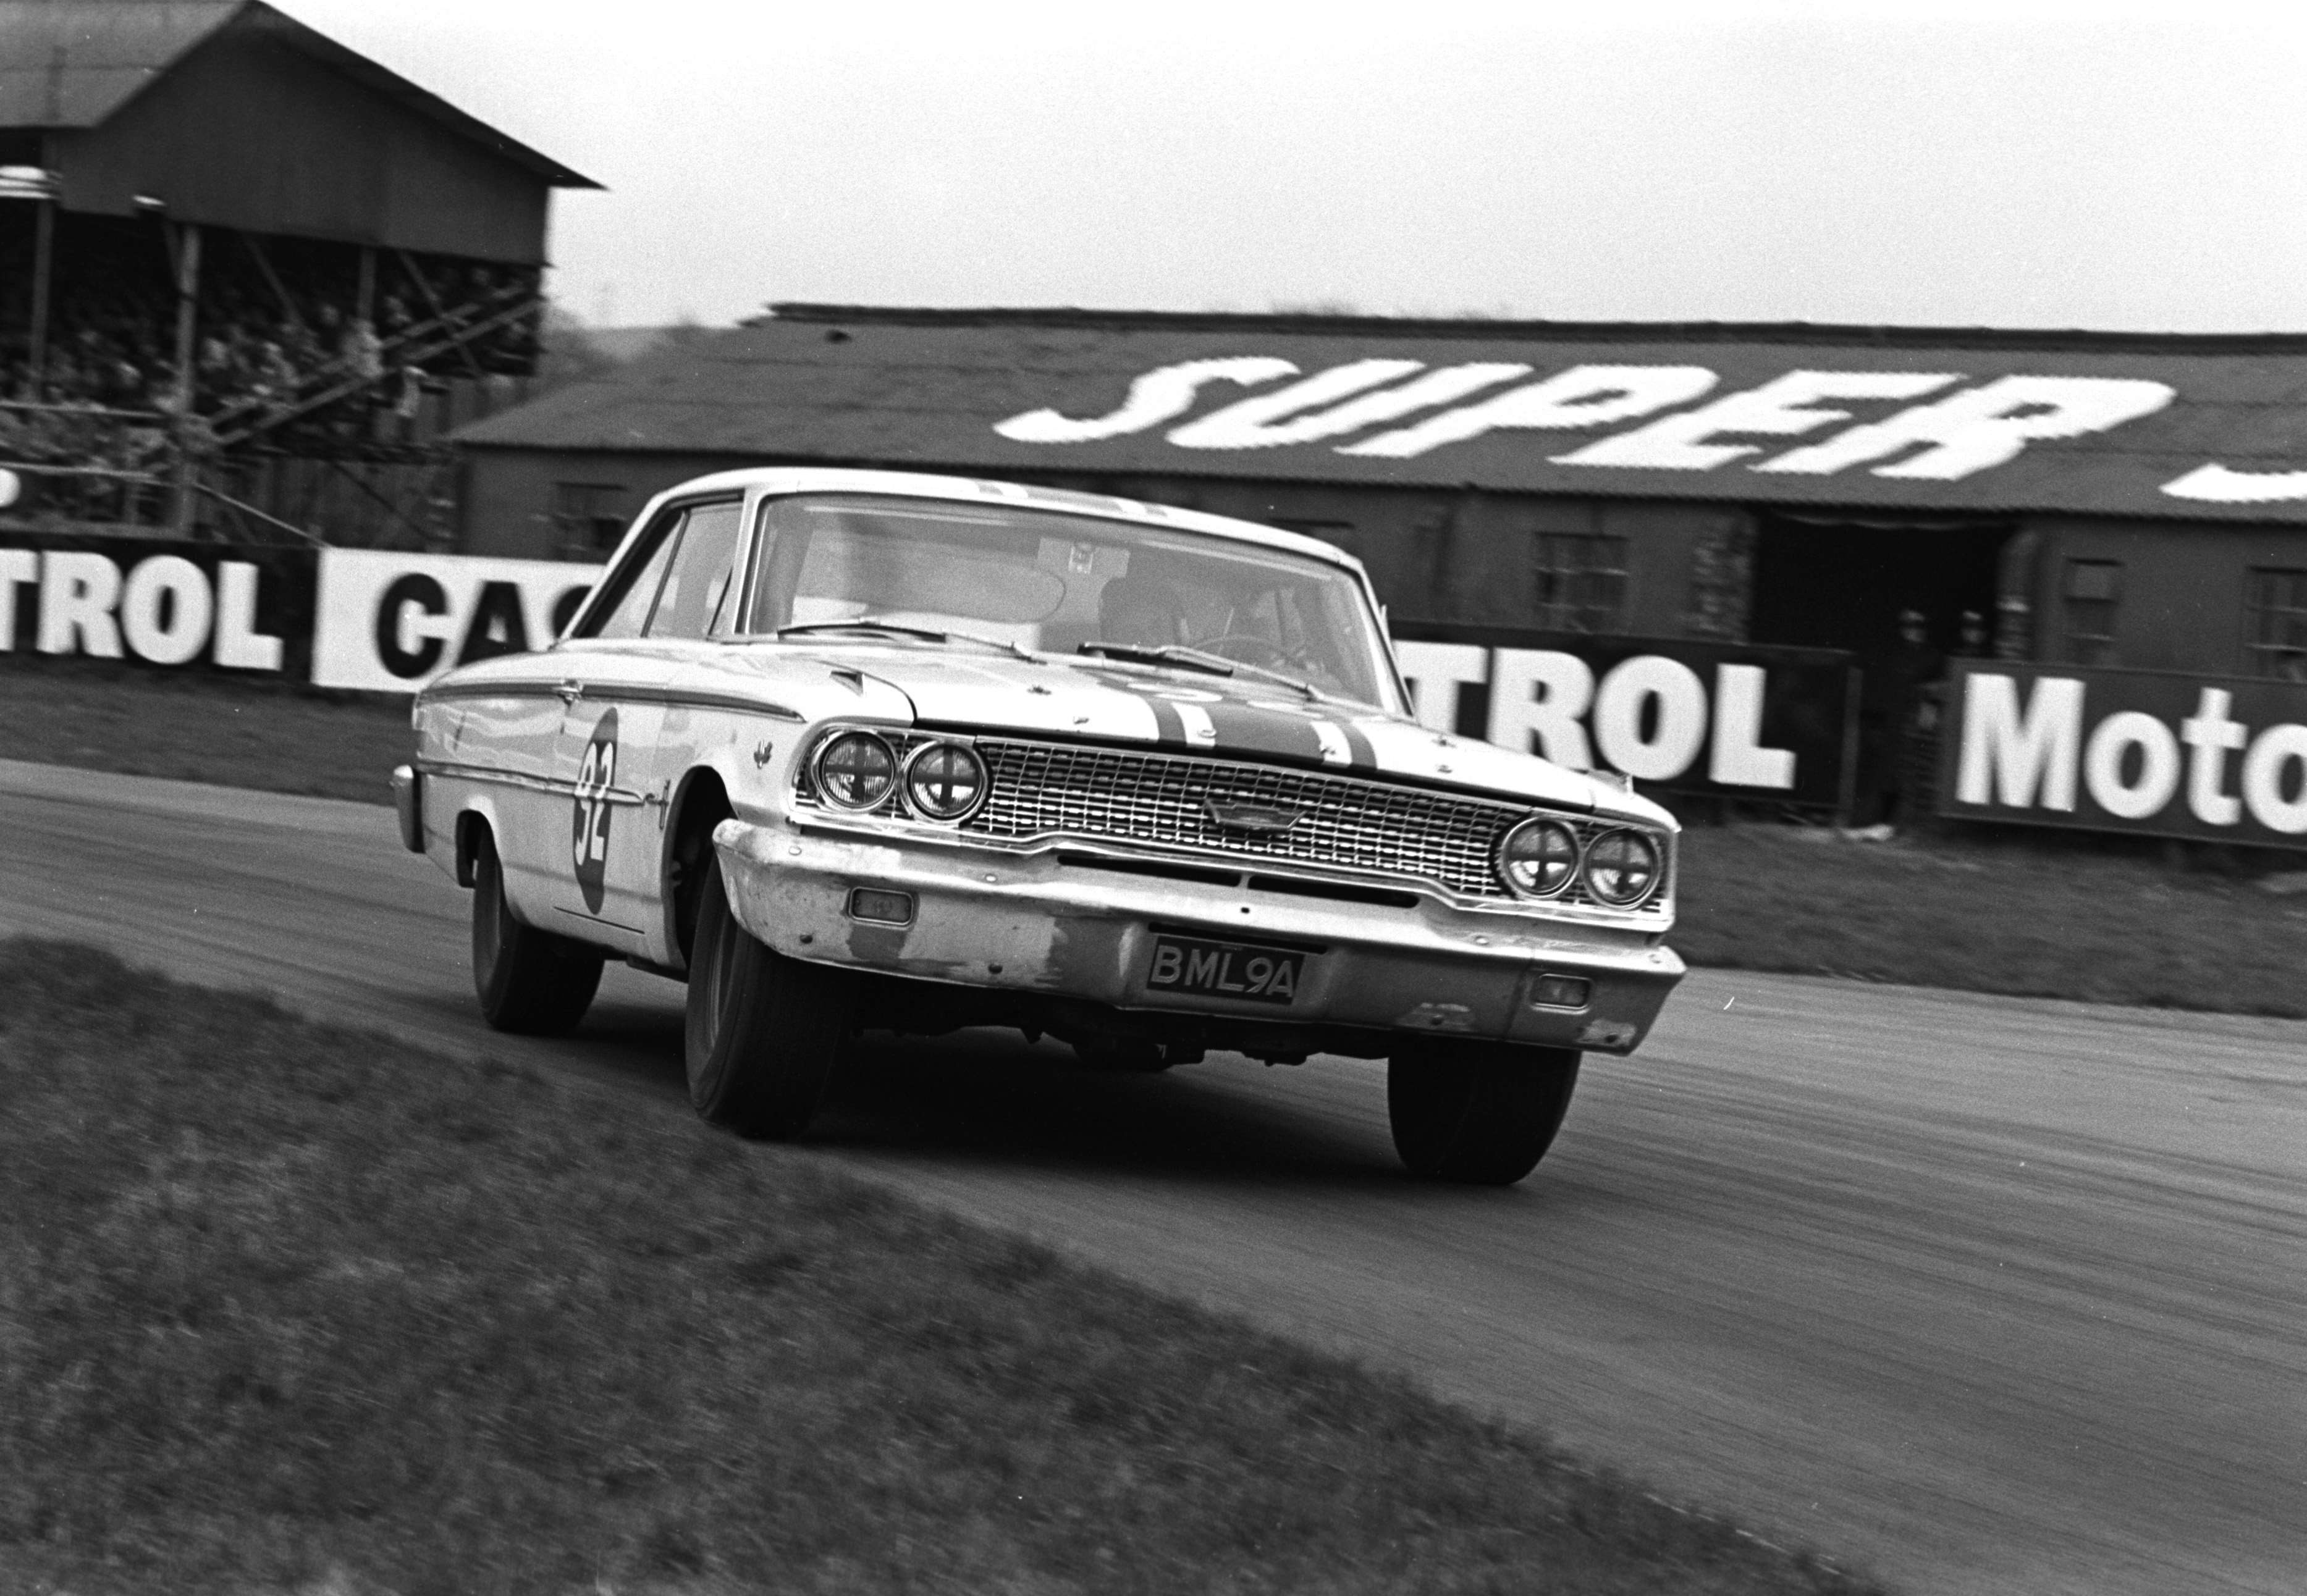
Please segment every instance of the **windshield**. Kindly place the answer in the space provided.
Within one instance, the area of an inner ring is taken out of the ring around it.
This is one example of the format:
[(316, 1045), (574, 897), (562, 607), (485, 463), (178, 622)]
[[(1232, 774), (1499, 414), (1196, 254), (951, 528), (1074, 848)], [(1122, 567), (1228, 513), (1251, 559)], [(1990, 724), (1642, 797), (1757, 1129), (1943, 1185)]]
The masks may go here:
[(1218, 537), (1039, 509), (857, 494), (779, 497), (766, 503), (745, 629), (755, 635), (845, 621), (877, 623), (1067, 653), (1109, 645), (1114, 657), (1190, 666), (1192, 652), (1247, 667), (1244, 675), (1275, 674), (1359, 702), (1396, 708), (1377, 627), (1360, 583), (1350, 571), (1313, 558)]

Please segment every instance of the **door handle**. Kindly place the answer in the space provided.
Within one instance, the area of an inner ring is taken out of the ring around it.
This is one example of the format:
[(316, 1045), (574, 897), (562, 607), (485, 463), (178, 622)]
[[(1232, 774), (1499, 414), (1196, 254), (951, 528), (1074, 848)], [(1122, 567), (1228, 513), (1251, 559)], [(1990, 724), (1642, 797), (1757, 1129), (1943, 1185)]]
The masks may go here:
[(573, 706), (583, 696), (583, 687), (581, 684), (572, 680), (563, 680), (555, 690), (565, 705)]

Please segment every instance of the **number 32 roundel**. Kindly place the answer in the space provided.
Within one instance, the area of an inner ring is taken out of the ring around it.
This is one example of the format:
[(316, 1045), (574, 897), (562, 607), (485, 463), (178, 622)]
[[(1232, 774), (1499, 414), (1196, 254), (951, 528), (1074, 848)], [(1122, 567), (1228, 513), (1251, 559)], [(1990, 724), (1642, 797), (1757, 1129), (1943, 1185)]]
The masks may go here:
[(614, 788), (618, 754), (616, 710), (607, 710), (596, 723), (583, 755), (575, 786), (571, 852), (575, 875), (587, 910), (598, 914), (604, 902), (605, 865), (613, 812), (609, 796)]

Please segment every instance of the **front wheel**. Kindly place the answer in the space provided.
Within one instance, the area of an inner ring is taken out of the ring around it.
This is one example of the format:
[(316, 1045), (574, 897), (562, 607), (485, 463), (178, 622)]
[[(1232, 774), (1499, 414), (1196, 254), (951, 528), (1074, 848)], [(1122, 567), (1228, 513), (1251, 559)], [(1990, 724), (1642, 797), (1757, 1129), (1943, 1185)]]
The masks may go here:
[(1388, 1073), (1388, 1112), (1397, 1152), (1410, 1171), (1426, 1178), (1478, 1184), (1511, 1184), (1526, 1176), (1548, 1151), (1565, 1117), (1578, 1079), (1580, 1053), (1505, 1043), (1433, 1039), (1407, 1044), (1390, 1057)]
[(472, 962), (476, 991), (485, 1018), (491, 1028), (514, 1034), (553, 1035), (568, 1031), (580, 1020), (594, 997), (602, 974), (603, 954), (581, 943), (523, 924), (513, 916), (504, 891), (503, 870), (492, 834), (484, 827), (476, 840), (473, 862)]
[(853, 1015), (853, 986), (847, 972), (789, 959), (765, 946), (735, 922), (716, 862), (708, 856), (700, 893), (685, 1011), (685, 1056), (691, 1102), (701, 1117), (750, 1137), (787, 1139), (804, 1131), (821, 1101)]

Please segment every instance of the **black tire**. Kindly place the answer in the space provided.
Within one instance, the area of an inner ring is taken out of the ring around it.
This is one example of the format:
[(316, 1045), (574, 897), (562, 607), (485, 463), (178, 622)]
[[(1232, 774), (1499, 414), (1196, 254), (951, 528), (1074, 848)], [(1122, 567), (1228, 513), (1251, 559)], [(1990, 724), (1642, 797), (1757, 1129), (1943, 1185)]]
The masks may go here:
[(556, 1035), (570, 1030), (582, 1019), (596, 992), (603, 968), (603, 952), (583, 943), (525, 925), (515, 917), (504, 893), (502, 867), (491, 833), (484, 827), (476, 840), (473, 866), (472, 965), (476, 991), (485, 1018), (491, 1028), (514, 1034)]
[(1391, 1056), (1388, 1072), (1388, 1114), (1397, 1153), (1410, 1171), (1425, 1178), (1477, 1184), (1509, 1185), (1526, 1176), (1543, 1157), (1563, 1122), (1577, 1081), (1581, 1054), (1574, 1050), (1437, 1038), (1407, 1045)]
[(692, 1106), (708, 1122), (752, 1138), (785, 1139), (804, 1132), (820, 1103), (852, 1023), (855, 988), (848, 972), (785, 958), (766, 946), (734, 921), (717, 866), (708, 869), (699, 897), (694, 954), (690, 971), (685, 1025), (685, 1058)]

